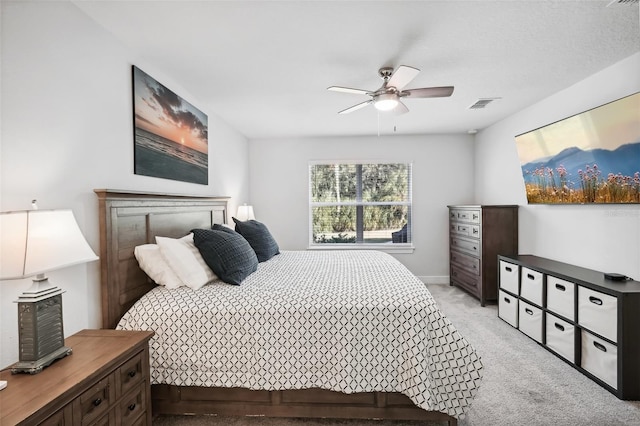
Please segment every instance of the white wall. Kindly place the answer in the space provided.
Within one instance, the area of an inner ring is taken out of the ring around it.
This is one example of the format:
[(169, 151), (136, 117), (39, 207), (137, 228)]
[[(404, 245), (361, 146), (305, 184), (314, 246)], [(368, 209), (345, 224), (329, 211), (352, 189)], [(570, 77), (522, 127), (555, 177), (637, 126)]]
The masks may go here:
[[(29, 209), (31, 199), (37, 199), (41, 208), (71, 208), (93, 251), (99, 252), (97, 202), (93, 188), (123, 189), (201, 195), (223, 195), (232, 197), (230, 205), (233, 212), (237, 201), (248, 199), (248, 141), (223, 122), (191, 93), (183, 89), (178, 76), (169, 76), (132, 52), (73, 5), (65, 2), (2, 2), (2, 60), (0, 188), (0, 211)], [(133, 136), (131, 72), (133, 63), (209, 115), (209, 186), (133, 175)], [(84, 328), (99, 328), (101, 324), (99, 277), (99, 262), (48, 273), (50, 279), (66, 291), (63, 297), (65, 336)], [(12, 302), (32, 282), (28, 279), (0, 282), (0, 367), (17, 361), (17, 306)]]
[(483, 203), (520, 204), (519, 227), (519, 252), (546, 257), (600, 271), (619, 272), (640, 281), (640, 205), (527, 205), (523, 181), (515, 144), (515, 136), (525, 132), (625, 96), (640, 90), (640, 52), (601, 71), (582, 81), (511, 116), (476, 134), (476, 170), (475, 183), (476, 199)]
[(313, 160), (340, 160), (413, 162), (413, 235), (415, 250), (413, 254), (396, 254), (395, 257), (405, 264), (416, 276), (424, 277), (429, 282), (448, 281), (448, 205), (473, 202), (473, 137), (462, 134), (455, 135), (395, 136), (293, 139), (279, 140), (251, 140), (249, 146), (250, 182), (251, 202), (254, 206), (256, 218), (267, 225), (283, 250), (305, 250), (308, 245), (308, 204), (309, 200), (308, 163)]

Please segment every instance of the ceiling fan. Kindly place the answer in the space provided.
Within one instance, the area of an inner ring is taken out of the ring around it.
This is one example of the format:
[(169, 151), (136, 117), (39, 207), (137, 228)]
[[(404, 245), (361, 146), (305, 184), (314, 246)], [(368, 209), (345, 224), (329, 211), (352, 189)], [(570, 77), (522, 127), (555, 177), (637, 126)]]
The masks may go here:
[(328, 87), (328, 90), (333, 91), (347, 93), (369, 95), (371, 99), (348, 108), (339, 112), (339, 114), (346, 114), (355, 111), (373, 103), (376, 109), (383, 111), (393, 111), (397, 114), (402, 114), (409, 111), (407, 107), (401, 102), (401, 98), (418, 98), (449, 97), (453, 93), (454, 87), (450, 86), (408, 89), (402, 90), (406, 85), (416, 77), (420, 70), (409, 66), (401, 65), (395, 70), (391, 67), (384, 67), (379, 69), (379, 75), (383, 80), (383, 84), (379, 89), (372, 91), (336, 86)]

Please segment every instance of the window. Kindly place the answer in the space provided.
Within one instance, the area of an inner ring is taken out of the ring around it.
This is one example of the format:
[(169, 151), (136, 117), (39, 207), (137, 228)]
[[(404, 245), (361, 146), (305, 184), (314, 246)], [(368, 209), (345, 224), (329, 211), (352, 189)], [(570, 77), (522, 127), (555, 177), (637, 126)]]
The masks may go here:
[(310, 201), (310, 248), (335, 246), (341, 248), (362, 248), (369, 246), (380, 248), (404, 248), (411, 247), (411, 164), (407, 163), (312, 163), (309, 167)]

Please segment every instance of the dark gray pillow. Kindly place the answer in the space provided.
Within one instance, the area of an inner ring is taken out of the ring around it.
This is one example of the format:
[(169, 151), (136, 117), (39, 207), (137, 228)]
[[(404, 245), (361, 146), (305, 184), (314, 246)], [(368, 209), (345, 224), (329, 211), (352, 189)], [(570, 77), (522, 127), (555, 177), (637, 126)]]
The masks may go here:
[(193, 229), (194, 243), (207, 264), (220, 279), (229, 284), (239, 285), (248, 276), (257, 270), (258, 260), (254, 251), (247, 241), (238, 233), (233, 233), (217, 230), (197, 229)]
[(221, 224), (213, 224), (212, 229), (229, 233), (238, 233), (229, 227)]
[(235, 218), (233, 218), (236, 225), (235, 230), (245, 238), (254, 250), (259, 262), (263, 262), (270, 259), (274, 256), (280, 253), (279, 248), (277, 243), (267, 228), (264, 224), (255, 220), (241, 221)]

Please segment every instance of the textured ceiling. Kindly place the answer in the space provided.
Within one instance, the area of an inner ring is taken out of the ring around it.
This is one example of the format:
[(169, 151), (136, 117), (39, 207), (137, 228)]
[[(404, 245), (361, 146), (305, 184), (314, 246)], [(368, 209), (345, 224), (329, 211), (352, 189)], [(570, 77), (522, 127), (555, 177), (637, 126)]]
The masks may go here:
[[(79, 8), (154, 66), (173, 78), (198, 99), (187, 99), (209, 114), (215, 114), (248, 138), (328, 136), (465, 132), (470, 129), (481, 129), (640, 51), (639, 4), (609, 5), (610, 0), (558, 1), (79, 1), (74, 2)], [(343, 116), (336, 112), (368, 99), (364, 96), (326, 91), (327, 86), (336, 85), (374, 90), (382, 84), (377, 72), (382, 65), (395, 67), (402, 64), (419, 68), (421, 72), (406, 88), (452, 85), (456, 88), (451, 98), (405, 99), (409, 114), (379, 113), (371, 106)], [(480, 111), (467, 109), (479, 98), (501, 98)]]

